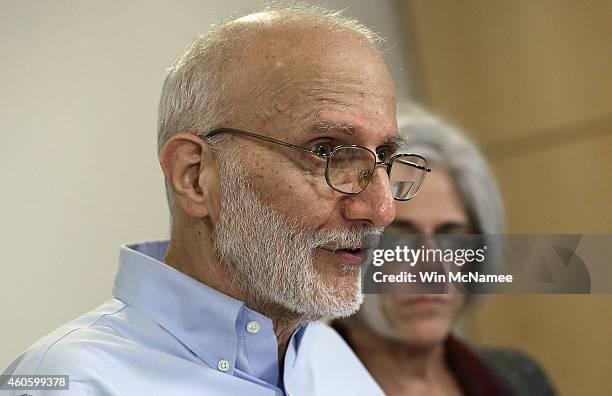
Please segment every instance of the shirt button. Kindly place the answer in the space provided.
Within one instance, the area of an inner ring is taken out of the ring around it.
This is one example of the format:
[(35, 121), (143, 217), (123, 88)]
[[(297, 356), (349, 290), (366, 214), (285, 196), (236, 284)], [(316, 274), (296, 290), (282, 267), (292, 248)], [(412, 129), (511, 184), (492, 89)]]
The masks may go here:
[(246, 327), (247, 332), (252, 333), (256, 333), (260, 330), (260, 326), (258, 322), (256, 321), (249, 321)]
[(218, 362), (218, 369), (223, 372), (225, 372), (229, 370), (230, 366), (230, 364), (227, 360), (223, 359)]

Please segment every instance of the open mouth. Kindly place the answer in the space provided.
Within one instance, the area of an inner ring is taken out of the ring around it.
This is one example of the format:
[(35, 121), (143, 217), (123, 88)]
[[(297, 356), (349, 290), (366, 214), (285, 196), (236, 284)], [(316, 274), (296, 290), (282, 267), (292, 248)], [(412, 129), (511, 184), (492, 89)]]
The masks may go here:
[(340, 247), (332, 248), (321, 247), (321, 249), (332, 253), (338, 258), (344, 261), (346, 261), (360, 264), (364, 262), (366, 255), (367, 250), (362, 248), (354, 248), (350, 247), (344, 248)]
[(329, 251), (333, 253), (338, 252), (342, 252), (357, 253), (363, 250), (365, 250), (359, 247), (354, 248), (344, 247), (322, 247), (320, 248)]
[(363, 250), (360, 248), (346, 248), (342, 249), (338, 249), (339, 251), (343, 251), (355, 254), (360, 252)]

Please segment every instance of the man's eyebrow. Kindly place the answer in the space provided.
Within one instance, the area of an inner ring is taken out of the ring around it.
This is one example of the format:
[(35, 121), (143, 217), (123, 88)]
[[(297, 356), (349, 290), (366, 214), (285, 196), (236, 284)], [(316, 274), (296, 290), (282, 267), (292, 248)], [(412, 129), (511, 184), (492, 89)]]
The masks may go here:
[[(317, 119), (312, 123), (312, 130), (316, 133), (327, 134), (333, 131), (341, 131), (351, 135), (356, 132), (357, 128), (353, 125), (331, 120)], [(407, 150), (409, 141), (408, 137), (401, 135), (394, 135), (386, 138), (383, 145), (389, 145), (397, 152)]]
[(396, 135), (394, 136), (390, 136), (385, 139), (385, 144), (392, 146), (395, 150), (397, 152), (404, 152), (408, 150), (409, 144), (409, 138), (405, 136), (401, 135)]

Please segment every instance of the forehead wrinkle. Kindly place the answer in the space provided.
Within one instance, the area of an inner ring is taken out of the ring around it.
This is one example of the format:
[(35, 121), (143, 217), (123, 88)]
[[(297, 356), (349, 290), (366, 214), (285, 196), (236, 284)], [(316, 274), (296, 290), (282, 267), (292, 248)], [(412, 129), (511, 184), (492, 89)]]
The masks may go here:
[(361, 79), (347, 78), (342, 77), (330, 78), (318, 77), (320, 78), (313, 78), (303, 81), (301, 85), (298, 84), (297, 89), (302, 89), (307, 96), (315, 97), (317, 96), (326, 95), (331, 98), (335, 98), (342, 95), (348, 97), (355, 95), (362, 98), (366, 95), (378, 97), (386, 96), (383, 93), (387, 85), (381, 82), (375, 82)]
[[(259, 117), (262, 121), (267, 121), (277, 114), (284, 113), (288, 115), (295, 109), (299, 109), (308, 104), (319, 106), (333, 106), (350, 109), (355, 103), (367, 95), (371, 97), (380, 98), (387, 96), (383, 93), (372, 90), (365, 91), (362, 84), (353, 81), (352, 87), (323, 85), (314, 83), (312, 79), (305, 78), (300, 80), (281, 79), (274, 84), (251, 88), (250, 93), (245, 97), (257, 98), (262, 105), (260, 108)], [(356, 128), (352, 125), (345, 125), (338, 122), (328, 121), (317, 125), (319, 131), (333, 129), (343, 129), (347, 131), (352, 131)]]
[[(368, 95), (376, 97), (381, 97), (385, 96), (383, 92), (387, 85), (382, 82), (377, 82), (345, 76), (340, 73), (330, 76), (326, 76), (316, 72), (307, 72), (293, 73), (268, 73), (268, 78), (261, 79), (262, 83), (258, 84), (252, 87), (252, 94), (259, 95), (270, 98), (296, 98), (303, 97), (310, 98), (325, 95), (329, 100), (340, 101), (341, 97), (347, 97), (353, 95), (361, 97)], [(333, 72), (326, 74), (333, 74)]]

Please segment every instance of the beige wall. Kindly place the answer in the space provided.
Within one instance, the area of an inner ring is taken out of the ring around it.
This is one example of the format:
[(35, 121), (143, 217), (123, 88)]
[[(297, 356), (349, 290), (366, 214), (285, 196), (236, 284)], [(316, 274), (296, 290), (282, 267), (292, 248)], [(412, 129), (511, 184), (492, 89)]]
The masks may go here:
[[(465, 128), (484, 149), (500, 181), (511, 233), (612, 233), (612, 40), (612, 3), (608, 1), (541, 0), (490, 1), (486, 0), (410, 0), (402, 2), (407, 25), (411, 27), (410, 37), (416, 80), (419, 84), (418, 95), (425, 103)], [(492, 296), (471, 319), (471, 333), (475, 341), (487, 344), (520, 347), (532, 354), (545, 366), (563, 395), (609, 395), (612, 391), (612, 314), (612, 295), (560, 296)]]
[[(109, 299), (120, 244), (148, 239), (165, 238), (168, 228), (162, 178), (156, 159), (156, 107), (165, 69), (192, 38), (232, 12), (251, 8), (257, 1), (92, 1), (13, 1), (0, 1), (0, 118), (2, 125), (0, 152), (2, 191), (0, 198), (2, 269), (0, 286), (0, 372), (22, 350), (50, 330)], [(348, 8), (347, 12), (389, 37), (388, 47), (397, 44), (401, 35), (394, 18), (396, 14), (390, 1), (337, 0), (327, 2), (333, 8)], [(397, 76), (400, 97), (409, 95), (401, 46), (396, 48), (389, 55), (393, 73)]]

